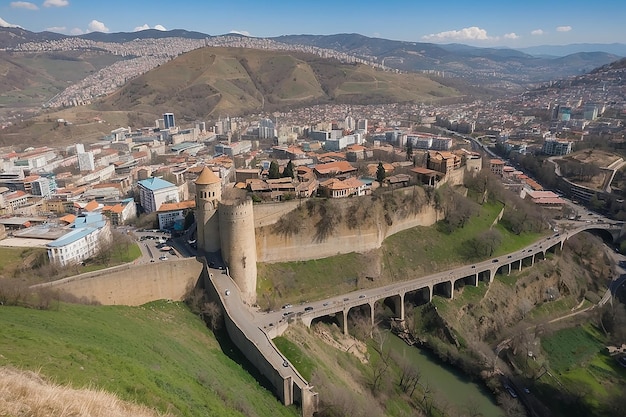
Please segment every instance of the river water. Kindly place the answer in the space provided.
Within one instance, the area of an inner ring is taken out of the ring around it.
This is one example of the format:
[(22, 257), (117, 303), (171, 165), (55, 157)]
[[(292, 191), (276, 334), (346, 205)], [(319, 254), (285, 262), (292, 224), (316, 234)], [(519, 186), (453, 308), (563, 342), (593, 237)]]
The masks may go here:
[(484, 387), (472, 381), (460, 371), (442, 362), (430, 352), (407, 344), (395, 335), (390, 334), (387, 342), (393, 350), (404, 353), (405, 357), (410, 359), (419, 368), (421, 375), (420, 384), (427, 384), (439, 404), (441, 401), (449, 403), (454, 408), (467, 414), (468, 406), (480, 411), (482, 417), (504, 417), (504, 412), (496, 405), (494, 396)]

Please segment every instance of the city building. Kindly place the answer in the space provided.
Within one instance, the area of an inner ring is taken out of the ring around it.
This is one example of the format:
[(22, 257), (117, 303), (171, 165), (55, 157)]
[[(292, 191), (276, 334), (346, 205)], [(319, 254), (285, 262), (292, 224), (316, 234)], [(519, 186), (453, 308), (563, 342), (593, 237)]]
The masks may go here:
[(95, 161), (93, 152), (78, 152), (78, 162), (80, 171), (95, 171)]
[(498, 159), (491, 159), (490, 162), (490, 170), (492, 174), (502, 177), (503, 176), (505, 163), (502, 160)]
[(163, 116), (163, 121), (164, 121), (163, 125), (165, 129), (168, 129), (176, 127), (175, 122), (174, 114), (172, 113), (164, 113)]
[(47, 244), (47, 250), (48, 256), (51, 262), (64, 266), (79, 263), (98, 254), (101, 249), (111, 242), (112, 237), (109, 223), (101, 213), (95, 213), (89, 212), (76, 217), (69, 229), (70, 231), (57, 239)]
[(547, 155), (557, 156), (566, 155), (572, 152), (573, 142), (564, 140), (559, 140), (555, 138), (546, 138), (542, 148), (542, 152)]
[(153, 177), (138, 182), (138, 188), (140, 201), (140, 205), (145, 213), (151, 213), (158, 210), (159, 207), (164, 203), (174, 203), (179, 202), (179, 194), (178, 187), (174, 184), (159, 178)]
[(186, 215), (195, 209), (196, 205), (195, 199), (176, 203), (165, 203), (160, 206), (158, 210), (157, 215), (160, 230), (173, 230), (180, 231), (184, 230), (184, 224)]

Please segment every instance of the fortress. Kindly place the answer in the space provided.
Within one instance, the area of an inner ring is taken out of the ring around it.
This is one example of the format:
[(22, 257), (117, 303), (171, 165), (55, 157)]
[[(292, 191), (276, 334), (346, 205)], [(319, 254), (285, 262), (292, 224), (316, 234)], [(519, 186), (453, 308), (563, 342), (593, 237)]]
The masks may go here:
[(221, 255), (229, 270), (229, 274), (241, 291), (242, 298), (246, 303), (251, 305), (256, 303), (257, 261), (253, 205), (250, 197), (222, 198), (221, 180), (209, 168), (205, 167), (196, 181), (196, 212), (198, 249), (206, 253), (215, 253), (221, 251)]
[[(283, 216), (303, 204), (298, 200), (258, 205), (253, 205), (251, 198), (244, 194), (238, 195), (223, 192), (221, 179), (206, 166), (196, 180), (196, 214), (198, 251), (209, 259), (219, 254), (228, 269), (228, 273), (240, 290), (244, 301), (249, 305), (256, 304), (257, 262), (287, 262), (322, 258), (350, 252), (363, 252), (379, 248), (387, 237), (403, 230), (418, 226), (430, 226), (440, 219), (441, 215), (433, 203), (423, 205), (416, 211), (407, 214), (389, 213), (393, 220), (388, 224), (380, 218), (353, 229), (340, 224), (333, 232), (333, 236), (321, 242), (309, 225), (302, 225), (299, 233), (292, 235), (279, 234), (271, 227)], [(461, 185), (465, 175), (480, 171), (481, 158), (467, 160), (465, 166), (447, 172), (445, 181), (441, 181), (437, 186), (442, 184)], [(334, 209), (346, 211), (353, 209), (347, 206), (358, 199), (334, 199)], [(414, 186), (395, 190), (399, 194), (423, 193), (422, 188)]]

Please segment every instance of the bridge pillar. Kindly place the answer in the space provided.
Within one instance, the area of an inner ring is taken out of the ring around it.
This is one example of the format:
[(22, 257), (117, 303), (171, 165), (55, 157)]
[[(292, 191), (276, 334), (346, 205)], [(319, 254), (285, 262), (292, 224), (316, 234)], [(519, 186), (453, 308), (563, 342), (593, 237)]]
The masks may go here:
[(390, 299), (393, 303), (393, 309), (398, 319), (403, 321), (404, 319), (405, 314), (404, 301), (405, 292), (402, 292), (397, 295), (390, 297)]
[(478, 285), (479, 280), (478, 277), (478, 273), (476, 273), (470, 276), (472, 285), (477, 287)]
[(341, 315), (337, 314), (336, 315), (337, 321), (338, 319), (339, 324), (342, 329), (343, 333), (347, 335), (348, 333), (348, 310), (343, 309)]
[(511, 263), (508, 263), (507, 266), (508, 270), (507, 275), (510, 275), (511, 271)]
[(429, 285), (428, 287), (429, 295), (429, 302), (432, 302), (433, 294), (433, 285)]
[(375, 301), (373, 301), (368, 303), (370, 307), (371, 325), (371, 329), (373, 329), (375, 324), (375, 319), (374, 315), (375, 311)]
[(518, 271), (522, 271), (522, 268), (523, 258), (519, 260), (519, 264)]
[(495, 267), (497, 268), (490, 269), (489, 272), (489, 283), (492, 283), (495, 277), (496, 272), (497, 274), (497, 269), (499, 268)]

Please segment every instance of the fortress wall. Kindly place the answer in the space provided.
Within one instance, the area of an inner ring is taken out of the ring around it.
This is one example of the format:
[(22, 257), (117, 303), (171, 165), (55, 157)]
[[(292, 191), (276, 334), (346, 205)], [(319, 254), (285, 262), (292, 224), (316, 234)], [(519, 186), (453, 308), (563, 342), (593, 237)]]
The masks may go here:
[(344, 225), (339, 226), (332, 235), (323, 240), (317, 238), (315, 228), (311, 226), (306, 226), (296, 235), (281, 235), (274, 232), (271, 226), (258, 228), (256, 232), (257, 262), (284, 262), (315, 259), (353, 252), (364, 252), (379, 248), (387, 237), (404, 230), (418, 226), (430, 226), (438, 220), (437, 212), (434, 207), (426, 206), (419, 213), (394, 220), (393, 225), (378, 224), (356, 229), (350, 229)]
[(395, 219), (392, 225), (388, 227), (386, 234), (383, 240), (388, 237), (404, 230), (419, 226), (430, 226), (437, 222), (440, 219), (444, 216), (440, 215), (434, 207), (429, 205), (422, 208), (420, 212), (414, 215), (405, 217), (401, 219)]
[(254, 226), (257, 228), (273, 224), (277, 222), (282, 216), (297, 208), (301, 202), (297, 200), (291, 200), (293, 201), (288, 201), (276, 203), (270, 203), (254, 204)]
[(66, 278), (37, 286), (50, 288), (81, 298), (104, 305), (139, 305), (160, 299), (183, 300), (188, 290), (197, 283), (202, 271), (202, 265), (194, 258), (175, 260), (139, 265), (130, 264)]
[(315, 230), (303, 230), (299, 234), (286, 236), (273, 233), (271, 226), (257, 229), (256, 233), (257, 257), (257, 262), (284, 262), (302, 260), (308, 260), (327, 257), (350, 252), (364, 252), (378, 248), (381, 235), (377, 227), (361, 228), (357, 230), (352, 230), (342, 227), (337, 233), (325, 240), (317, 240)]

